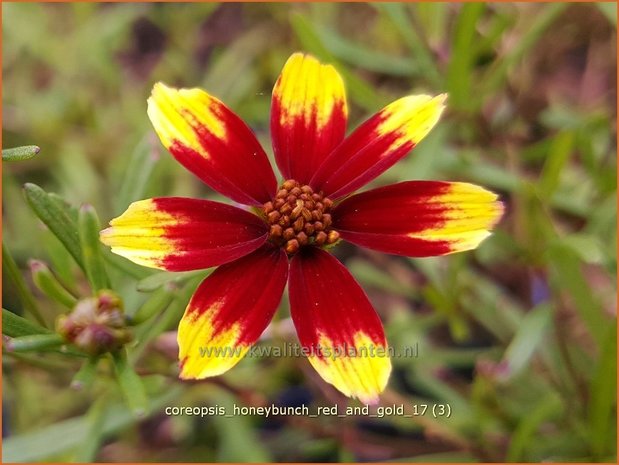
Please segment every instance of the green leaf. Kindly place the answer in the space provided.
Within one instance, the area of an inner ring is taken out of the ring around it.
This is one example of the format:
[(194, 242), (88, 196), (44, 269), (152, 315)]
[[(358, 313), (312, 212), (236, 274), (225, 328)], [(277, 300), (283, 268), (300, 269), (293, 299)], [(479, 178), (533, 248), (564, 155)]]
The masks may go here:
[(451, 57), (447, 72), (447, 91), (449, 95), (449, 104), (456, 108), (464, 110), (471, 109), (471, 103), (477, 100), (471, 98), (471, 90), (473, 74), (472, 69), (476, 58), (474, 45), (476, 40), (478, 22), (486, 7), (484, 3), (464, 3), (456, 20)]
[[(16, 436), (3, 439), (2, 458), (3, 463), (32, 462), (40, 462), (58, 455), (80, 445), (87, 440), (89, 432), (89, 421), (86, 415), (62, 421), (41, 429)], [(131, 412), (123, 405), (114, 405), (109, 407), (101, 430), (103, 435), (108, 435), (119, 431), (134, 423), (135, 419)], [(172, 386), (166, 392), (151, 403), (147, 415), (157, 412), (178, 397), (182, 390), (181, 386)]]
[(37, 334), (18, 337), (9, 340), (5, 346), (7, 351), (14, 352), (28, 352), (42, 350), (40, 349), (54, 348), (58, 347), (66, 341), (58, 334), (52, 333), (50, 334)]
[(180, 284), (196, 276), (208, 276), (215, 269), (213, 268), (206, 270), (202, 270), (183, 272), (158, 272), (140, 280), (137, 284), (137, 290), (141, 292), (152, 292), (166, 285), (173, 285)]
[(93, 291), (97, 291), (110, 288), (110, 282), (105, 267), (101, 250), (101, 244), (99, 239), (100, 223), (95, 210), (91, 205), (83, 205), (80, 210), (78, 219), (79, 237), (82, 250), (83, 261), (87, 276)]
[(66, 289), (62, 285), (56, 278), (48, 267), (44, 262), (37, 260), (31, 260), (29, 263), (33, 281), (37, 287), (47, 296), (53, 300), (71, 309), (76, 305), (77, 299)]
[(384, 106), (385, 102), (377, 93), (374, 88), (362, 80), (342, 66), (335, 57), (325, 46), (320, 36), (309, 21), (303, 16), (299, 14), (293, 14), (290, 20), (293, 30), (305, 49), (313, 53), (321, 60), (334, 64), (343, 77), (352, 99), (363, 108), (374, 113), (378, 109)]
[(19, 161), (26, 160), (32, 158), (40, 152), (40, 147), (33, 145), (28, 146), (24, 146), (2, 150), (2, 161), (9, 161), (7, 162), (15, 161)]
[(121, 389), (129, 407), (135, 417), (143, 417), (148, 408), (148, 400), (144, 386), (140, 377), (132, 368), (127, 359), (127, 355), (125, 350), (121, 350), (113, 354), (113, 359), (117, 378)]
[(419, 74), (420, 69), (411, 60), (404, 58), (391, 56), (382, 52), (366, 48), (357, 44), (356, 42), (348, 40), (337, 33), (329, 29), (318, 24), (312, 24), (327, 49), (335, 56), (341, 60), (363, 69), (395, 76), (410, 76), (414, 74)]
[(527, 457), (525, 454), (527, 448), (533, 442), (540, 425), (546, 420), (555, 416), (561, 412), (564, 406), (556, 394), (551, 393), (533, 406), (527, 407), (528, 413), (522, 416), (522, 419), (516, 428), (512, 436), (507, 454), (507, 462), (516, 462), (527, 461)]
[(91, 386), (96, 376), (99, 359), (98, 357), (91, 357), (83, 363), (80, 369), (75, 375), (72, 380), (71, 385), (72, 388), (77, 390), (90, 387)]
[(532, 16), (530, 21), (526, 22), (526, 30), (518, 40), (513, 42), (513, 47), (490, 68), (487, 73), (482, 79), (482, 86), (481, 95), (491, 94), (501, 87), (506, 79), (509, 71), (532, 48), (548, 28), (567, 7), (568, 3), (546, 3), (541, 5), (538, 14)]
[(37, 185), (29, 183), (24, 185), (24, 193), (28, 203), (38, 217), (60, 241), (82, 269), (84, 268), (77, 226), (69, 213), (59, 205), (58, 199), (52, 197)]
[(603, 341), (604, 332), (610, 322), (604, 316), (602, 307), (599, 300), (587, 282), (581, 268), (581, 261), (576, 253), (560, 239), (548, 247), (551, 284), (556, 291), (569, 293), (573, 300), (575, 309), (579, 314), (595, 341)]
[(120, 212), (124, 211), (132, 202), (143, 198), (151, 175), (160, 158), (158, 150), (154, 144), (149, 134), (141, 140), (133, 151), (129, 159), (118, 195), (116, 196), (115, 211)]
[[(217, 453), (216, 461), (230, 463), (263, 463), (270, 462), (271, 458), (268, 450), (257, 435), (255, 429), (250, 425), (248, 417), (239, 415), (229, 417), (216, 415), (211, 418), (215, 425), (219, 438), (219, 447)], [(236, 399), (220, 388), (211, 388), (208, 393), (210, 400), (213, 404), (225, 406), (227, 412), (232, 412)]]
[(74, 461), (80, 463), (89, 463), (94, 462), (98, 451), (103, 441), (104, 430), (103, 429), (108, 411), (107, 412), (108, 399), (104, 396), (96, 400), (87, 413), (86, 418), (88, 433), (85, 438), (84, 442), (82, 442), (75, 456)]
[(16, 264), (8, 250), (4, 242), (2, 245), (2, 261), (3, 277), (6, 276), (9, 282), (11, 282), (19, 297), (25, 310), (31, 314), (41, 325), (45, 326), (46, 324), (44, 319), (41, 314), (37, 304), (33, 296), (27, 286)]
[(403, 3), (375, 3), (371, 5), (376, 9), (386, 15), (411, 51), (412, 56), (414, 57), (418, 64), (419, 69), (423, 70), (425, 76), (432, 85), (438, 88), (442, 86), (443, 78), (436, 65), (437, 60), (435, 59), (426, 43), (421, 39), (416, 31), (417, 29), (411, 21)]
[(162, 287), (153, 293), (135, 313), (134, 315), (128, 315), (131, 324), (136, 325), (148, 320), (154, 316), (160, 313), (171, 303), (174, 298), (174, 291), (166, 287)]
[(571, 132), (561, 132), (555, 137), (551, 146), (538, 183), (538, 191), (543, 199), (551, 199), (553, 195), (559, 186), (561, 174), (572, 153), (574, 146), (574, 134)]
[(524, 316), (514, 337), (505, 352), (503, 360), (506, 362), (509, 368), (506, 380), (515, 377), (524, 369), (531, 358), (543, 342), (546, 332), (552, 321), (552, 307), (548, 304), (544, 303), (537, 306)]
[(617, 336), (615, 319), (614, 324), (608, 325), (605, 338), (602, 342), (600, 353), (590, 384), (590, 398), (588, 416), (590, 445), (594, 455), (593, 460), (598, 461), (607, 454), (613, 454), (613, 444), (616, 439), (616, 412), (617, 392)]
[(11, 337), (19, 337), (38, 334), (50, 334), (52, 331), (44, 327), (38, 325), (3, 308), (2, 311), (2, 334)]

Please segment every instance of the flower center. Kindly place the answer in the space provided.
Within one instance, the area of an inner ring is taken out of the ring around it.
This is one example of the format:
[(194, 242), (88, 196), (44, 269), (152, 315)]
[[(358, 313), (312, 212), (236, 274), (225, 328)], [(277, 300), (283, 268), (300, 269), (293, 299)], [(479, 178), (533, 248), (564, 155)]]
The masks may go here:
[(302, 185), (296, 181), (291, 179), (285, 181), (280, 187), (274, 200), (264, 204), (263, 208), (267, 222), (270, 226), (269, 240), (275, 245), (283, 247), (290, 256), (296, 253), (301, 247), (311, 245), (320, 246), (333, 244), (339, 240), (339, 233), (331, 228), (332, 221), (330, 213), (332, 202), (322, 192), (316, 193), (309, 185)]

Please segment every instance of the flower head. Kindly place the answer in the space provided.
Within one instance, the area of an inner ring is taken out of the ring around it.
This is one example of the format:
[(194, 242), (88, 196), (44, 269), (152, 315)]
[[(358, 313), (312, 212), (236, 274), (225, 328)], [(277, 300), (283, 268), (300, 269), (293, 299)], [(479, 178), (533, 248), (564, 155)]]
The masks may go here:
[[(309, 361), (324, 379), (345, 394), (371, 404), (386, 387), (391, 368), (383, 327), (367, 296), (343, 265), (326, 250), (343, 240), (388, 253), (416, 257), (442, 255), (475, 248), (488, 234), (503, 212), (496, 195), (472, 184), (452, 182), (409, 181), (350, 195), (388, 169), (419, 143), (437, 122), (443, 110), (446, 96), (411, 95), (389, 104), (346, 137), (347, 107), (343, 82), (336, 70), (308, 55), (296, 53), (290, 57), (274, 87), (271, 111), (271, 133), (275, 160), (284, 180), (278, 185), (266, 154), (249, 128), (220, 101), (200, 89), (175, 89), (157, 83), (148, 102), (148, 114), (163, 144), (180, 163), (215, 190), (250, 209), (204, 200), (181, 198), (157, 198), (135, 202), (101, 234), (102, 241), (112, 247), (112, 251), (142, 265), (173, 271), (181, 271), (220, 266), (198, 286), (179, 325), (178, 336), (181, 379), (198, 379), (221, 374), (235, 365), (258, 339), (274, 315), (287, 282), (289, 286), (291, 316)], [(204, 346), (220, 349), (206, 353)]]

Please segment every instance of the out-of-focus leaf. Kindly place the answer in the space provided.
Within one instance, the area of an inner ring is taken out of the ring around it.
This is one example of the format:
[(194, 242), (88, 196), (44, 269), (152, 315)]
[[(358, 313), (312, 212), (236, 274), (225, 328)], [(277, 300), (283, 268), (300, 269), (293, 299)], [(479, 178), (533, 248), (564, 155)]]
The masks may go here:
[(517, 63), (536, 43), (542, 35), (549, 27), (567, 7), (567, 3), (555, 3), (541, 6), (539, 14), (532, 15), (531, 20), (527, 22), (527, 26), (521, 37), (517, 41), (513, 41), (513, 45), (511, 49), (497, 61), (495, 65), (488, 70), (486, 76), (482, 77), (482, 86), (481, 95), (493, 94), (504, 82), (511, 67)]
[(36, 302), (33, 296), (29, 290), (18, 268), (5, 243), (3, 241), (2, 248), (2, 261), (3, 277), (6, 276), (13, 285), (16, 290), (25, 310), (32, 314), (39, 323), (45, 326), (45, 321), (40, 312)]
[(552, 144), (542, 171), (538, 185), (538, 190), (541, 196), (545, 199), (550, 199), (559, 185), (560, 181), (560, 176), (572, 152), (574, 144), (574, 134), (571, 132), (562, 132), (555, 137)]
[(419, 68), (424, 71), (426, 78), (437, 88), (441, 86), (443, 78), (436, 65), (436, 60), (432, 55), (428, 47), (420, 37), (415, 26), (410, 20), (407, 12), (402, 3), (374, 3), (373, 6), (379, 11), (385, 13), (403, 39), (406, 44), (410, 49), (414, 58), (419, 64)]
[(24, 192), (28, 203), (38, 217), (49, 229), (59, 239), (81, 268), (84, 268), (77, 226), (68, 213), (59, 206), (58, 201), (53, 199), (45, 191), (35, 184), (27, 183), (24, 187)]
[(608, 454), (613, 454), (612, 444), (616, 442), (616, 425), (617, 389), (617, 336), (615, 319), (614, 324), (609, 324), (606, 330), (606, 335), (601, 344), (600, 354), (590, 382), (590, 398), (588, 415), (589, 435), (591, 446), (595, 459), (600, 460)]
[(113, 354), (115, 369), (120, 388), (133, 415), (137, 417), (143, 417), (147, 411), (148, 407), (148, 399), (141, 379), (129, 363), (127, 359), (126, 350), (122, 349)]
[(549, 304), (544, 303), (537, 306), (525, 315), (513, 339), (507, 348), (503, 359), (507, 364), (509, 370), (504, 382), (518, 375), (524, 369), (531, 358), (544, 340), (544, 336), (548, 327), (551, 324), (552, 308)]
[[(38, 462), (48, 459), (82, 444), (86, 440), (88, 433), (88, 420), (85, 415), (56, 423), (44, 428), (4, 439), (2, 450), (2, 463), (31, 462)], [(105, 435), (119, 431), (133, 423), (135, 419), (131, 411), (127, 409), (125, 405), (114, 405), (109, 408), (103, 424), (102, 431)], [(180, 386), (172, 386), (151, 402), (147, 415), (158, 412), (161, 408), (167, 405), (178, 396), (182, 389)]]
[(102, 245), (99, 240), (100, 223), (96, 212), (92, 206), (88, 205), (83, 205), (80, 210), (78, 220), (79, 236), (85, 270), (92, 289), (96, 291), (110, 288), (110, 282), (105, 267), (101, 250)]
[(2, 161), (20, 161), (29, 159), (37, 155), (40, 151), (40, 147), (33, 145), (28, 146), (24, 146), (2, 150)]
[(95, 400), (85, 417), (87, 425), (88, 433), (78, 449), (74, 461), (80, 463), (89, 463), (94, 462), (98, 451), (103, 440), (103, 429), (107, 413), (107, 408), (108, 400), (106, 396), (102, 396)]
[[(257, 435), (249, 423), (249, 417), (238, 415), (229, 417), (216, 415), (212, 417), (212, 421), (215, 423), (220, 442), (217, 454), (217, 462), (248, 462), (252, 463), (261, 462), (270, 462), (272, 459), (267, 449)], [(208, 394), (213, 404), (225, 406), (227, 412), (232, 412), (235, 400), (231, 395), (220, 389), (211, 389)]]
[(513, 434), (509, 445), (509, 449), (507, 453), (507, 462), (518, 462), (531, 460), (526, 454), (527, 447), (530, 447), (531, 440), (537, 433), (538, 429), (542, 422), (562, 412), (563, 405), (555, 393), (550, 393), (549, 395), (538, 402), (533, 406), (527, 406), (527, 415), (523, 415), (522, 419)]
[(615, 2), (596, 2), (595, 5), (608, 19), (616, 28), (617, 25), (617, 6)]
[(334, 31), (318, 24), (314, 24), (313, 27), (321, 38), (324, 45), (332, 54), (341, 60), (363, 69), (396, 76), (408, 76), (419, 73), (419, 67), (414, 64), (411, 60), (400, 57), (396, 57), (377, 51), (362, 46), (341, 36)]
[(49, 268), (44, 262), (37, 260), (31, 260), (29, 263), (33, 281), (38, 288), (47, 296), (53, 300), (69, 308), (73, 308), (77, 302), (76, 297), (71, 294), (68, 290), (63, 287), (53, 274)]
[(84, 361), (80, 369), (73, 378), (71, 384), (71, 388), (79, 390), (79, 389), (88, 388), (92, 384), (95, 379), (99, 359), (95, 357), (92, 357)]
[(206, 270), (202, 270), (183, 272), (157, 272), (141, 280), (137, 284), (137, 289), (142, 292), (151, 292), (156, 290), (167, 284), (179, 284), (196, 276), (208, 276), (214, 269)]
[(139, 324), (150, 319), (155, 315), (161, 312), (170, 304), (174, 297), (174, 291), (164, 287), (163, 287), (156, 290), (137, 310), (134, 315), (127, 315), (130, 320), (131, 324)]
[(64, 343), (64, 339), (58, 334), (50, 333), (52, 334), (37, 334), (18, 337), (9, 340), (6, 344), (6, 349), (11, 352), (28, 352), (41, 350), (49, 348), (58, 347)]
[(115, 212), (120, 213), (128, 208), (129, 204), (134, 201), (143, 199), (151, 175), (160, 158), (160, 154), (154, 140), (150, 134), (140, 141), (130, 156), (118, 194), (115, 199)]
[(324, 45), (319, 35), (309, 21), (303, 16), (295, 13), (291, 18), (291, 24), (296, 35), (306, 50), (313, 53), (321, 60), (335, 64), (338, 70), (343, 77), (347, 88), (351, 96), (359, 106), (369, 111), (374, 112), (378, 110), (386, 103), (385, 99), (381, 98), (373, 88), (354, 74), (349, 72), (344, 66), (339, 65), (337, 60)]
[(449, 95), (449, 104), (458, 109), (468, 110), (476, 100), (470, 98), (473, 79), (472, 67), (475, 61), (475, 44), (477, 32), (476, 28), (479, 20), (486, 7), (484, 3), (472, 3), (464, 3), (457, 17), (454, 29), (453, 42), (447, 74), (447, 91)]
[(548, 252), (551, 274), (551, 283), (557, 291), (569, 293), (573, 299), (575, 309), (579, 314), (595, 341), (602, 341), (605, 329), (609, 323), (604, 317), (600, 302), (587, 282), (581, 268), (581, 261), (574, 251), (559, 240), (549, 246)]
[(19, 337), (38, 334), (49, 334), (53, 331), (38, 325), (3, 308), (2, 311), (2, 334), (11, 337)]

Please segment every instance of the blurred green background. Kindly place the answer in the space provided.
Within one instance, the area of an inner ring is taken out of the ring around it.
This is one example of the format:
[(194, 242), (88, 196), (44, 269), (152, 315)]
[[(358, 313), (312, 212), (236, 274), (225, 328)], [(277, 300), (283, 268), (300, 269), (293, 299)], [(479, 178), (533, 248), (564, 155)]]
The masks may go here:
[[(137, 420), (127, 407), (109, 359), (101, 360), (89, 384), (79, 391), (69, 387), (85, 359), (68, 353), (41, 351), (3, 354), (3, 461), (375, 461), (616, 461), (616, 4), (458, 4), (436, 3), (400, 4), (239, 4), (3, 4), (3, 148), (36, 143), (42, 151), (30, 160), (3, 164), (3, 259), (12, 256), (19, 270), (17, 278), (3, 271), (3, 307), (34, 322), (30, 309), (38, 308), (48, 328), (65, 309), (34, 286), (27, 262), (34, 258), (46, 262), (61, 283), (79, 297), (91, 294), (87, 279), (57, 238), (41, 224), (23, 197), (22, 186), (29, 181), (61, 196), (74, 207), (92, 203), (104, 224), (138, 198), (173, 195), (219, 198), (173, 160), (156, 139), (146, 115), (146, 99), (154, 82), (207, 89), (244, 117), (270, 152), (268, 124), (271, 88), (289, 54), (300, 49), (336, 65), (347, 85), (352, 128), (393, 99), (412, 93), (449, 93), (448, 110), (434, 130), (409, 156), (374, 182), (374, 186), (413, 178), (476, 182), (501, 194), (507, 212), (494, 235), (473, 252), (435, 259), (406, 259), (341, 245), (334, 250), (364, 287), (383, 321), (392, 347), (418, 344), (419, 357), (394, 359), (394, 370), (382, 404), (449, 404), (451, 418), (434, 418), (430, 413), (413, 418), (201, 417), (164, 415), (164, 406), (353, 405), (316, 377), (306, 359), (280, 358), (247, 359), (223, 376), (198, 383), (182, 383), (176, 379), (175, 327), (193, 290), (205, 272), (172, 275), (142, 268), (104, 252), (113, 288), (123, 297), (127, 315), (148, 314), (134, 329), (135, 339), (128, 347), (129, 358), (149, 399), (147, 417)], [(277, 346), (295, 341), (285, 297), (272, 329), (260, 344)]]

